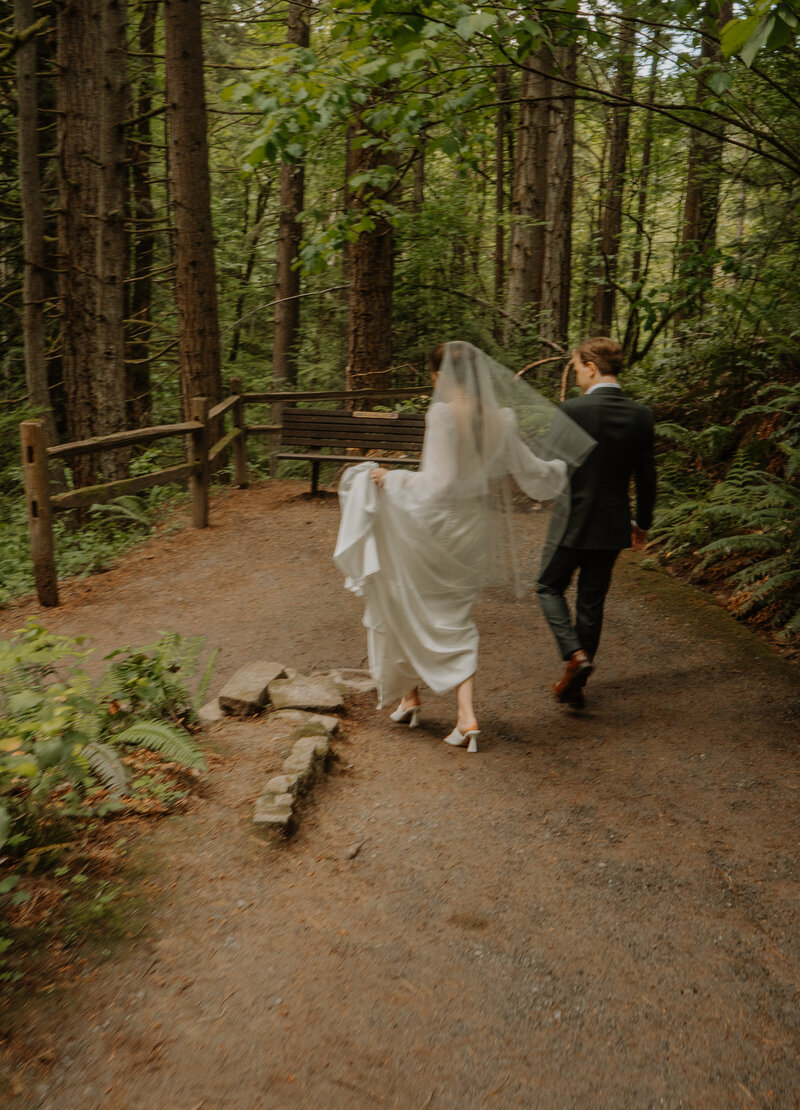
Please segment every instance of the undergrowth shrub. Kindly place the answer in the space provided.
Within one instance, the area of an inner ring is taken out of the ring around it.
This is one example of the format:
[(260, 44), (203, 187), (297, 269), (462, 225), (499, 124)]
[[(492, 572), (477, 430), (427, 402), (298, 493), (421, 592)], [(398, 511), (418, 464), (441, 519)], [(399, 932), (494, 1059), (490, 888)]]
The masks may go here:
[(729, 425), (710, 424), (694, 429), (670, 420), (656, 426), (661, 443), (660, 504), (651, 538), (660, 541), (662, 561), (686, 560), (691, 566), (691, 576), (697, 581), (722, 580), (730, 592), (729, 609), (738, 617), (756, 620), (769, 625), (786, 644), (800, 637), (800, 396), (800, 383), (775, 381), (758, 389), (753, 401), (735, 414)]
[(202, 674), (197, 693), (191, 696), (187, 684), (198, 669), (203, 641), (165, 633), (157, 643), (139, 650), (122, 649), (104, 657), (111, 663), (100, 679), (92, 679), (85, 665), (91, 652), (82, 639), (57, 636), (32, 620), (13, 639), (0, 641), (0, 849), (15, 856), (67, 833), (75, 820), (125, 810), (138, 792), (132, 787), (126, 757), (139, 748), (158, 753), (164, 760), (198, 772), (205, 767), (202, 752), (188, 728), (195, 719), (197, 705), (206, 693), (214, 662), (213, 655)]

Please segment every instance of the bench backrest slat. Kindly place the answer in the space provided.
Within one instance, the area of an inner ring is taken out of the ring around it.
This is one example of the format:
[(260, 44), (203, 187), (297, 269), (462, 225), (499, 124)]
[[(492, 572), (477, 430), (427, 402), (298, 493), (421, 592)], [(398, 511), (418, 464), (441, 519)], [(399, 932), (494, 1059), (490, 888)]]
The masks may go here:
[(425, 418), (420, 414), (400, 414), (393, 416), (353, 414), (347, 410), (319, 410), (284, 407), (282, 415), (281, 444), (315, 449), (325, 447), (343, 448), (379, 449), (420, 452), (424, 438)]

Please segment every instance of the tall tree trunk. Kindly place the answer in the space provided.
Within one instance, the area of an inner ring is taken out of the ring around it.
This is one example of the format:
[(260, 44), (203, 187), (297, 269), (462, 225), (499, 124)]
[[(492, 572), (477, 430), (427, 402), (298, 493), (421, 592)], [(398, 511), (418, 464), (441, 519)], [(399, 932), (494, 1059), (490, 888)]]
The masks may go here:
[[(716, 245), (717, 216), (719, 207), (724, 135), (723, 125), (712, 122), (708, 128), (714, 133), (708, 134), (692, 131), (690, 135), (681, 247), (679, 253), (680, 263), (691, 270), (691, 279), (697, 282), (697, 289), (690, 312), (698, 313), (702, 310), (705, 295), (713, 277), (713, 263), (712, 254)], [(703, 10), (704, 27), (702, 35), (694, 102), (699, 105), (707, 97), (708, 63), (717, 62), (722, 58), (718, 34), (719, 29), (732, 18), (732, 0), (723, 0), (719, 3), (708, 3)], [(675, 317), (676, 330), (685, 313)]]
[[(37, 68), (37, 43), (35, 37), (28, 40), (17, 52), (18, 133), (24, 265), (23, 288), (24, 317), (23, 322), (26, 380), (29, 402), (42, 411), (48, 443), (57, 443), (55, 423), (49, 395), (44, 319), (45, 285), (45, 222), (39, 159)], [(34, 23), (32, 0), (15, 0), (16, 31), (21, 33)]]
[[(128, 266), (125, 215), (127, 195), (127, 172), (124, 122), (130, 111), (129, 90), (127, 78), (127, 15), (126, 0), (101, 0), (100, 18), (101, 38), (100, 178), (97, 217), (97, 323), (95, 372), (98, 401), (109, 431), (125, 428), (125, 334), (124, 330), (126, 281)], [(109, 454), (103, 469), (106, 478), (121, 478), (127, 471), (127, 454), (117, 451)]]
[(206, 104), (203, 75), (201, 0), (165, 0), (164, 9), (170, 168), (176, 238), (175, 296), (178, 316), (179, 364), (184, 413), (189, 416), (193, 396), (205, 396), (213, 406), (221, 397), (220, 344), (211, 206)]
[[(101, 97), (99, 76), (100, 38), (100, 12), (95, 0), (77, 0), (58, 8), (58, 127), (59, 185), (58, 256), (62, 360), (68, 439), (81, 440), (107, 432), (103, 413), (99, 411), (92, 372), (96, 355), (96, 217), (98, 206), (99, 123), (98, 114)], [(72, 469), (76, 486), (90, 484), (97, 465), (96, 456), (76, 456)]]
[[(534, 319), (540, 306), (543, 265), (547, 161), (548, 98), (550, 91), (550, 78), (544, 75), (550, 68), (552, 59), (549, 48), (545, 47), (529, 64), (542, 72), (535, 72), (527, 65), (523, 68), (513, 189), (507, 303), (508, 315), (524, 321)], [(510, 320), (506, 323), (505, 342), (510, 344), (513, 334), (513, 325)]]
[(158, 3), (143, 0), (138, 31), (138, 45), (143, 69), (138, 81), (135, 114), (137, 122), (129, 141), (133, 214), (132, 270), (128, 309), (129, 331), (126, 358), (126, 388), (128, 419), (132, 426), (141, 426), (149, 420), (151, 405), (150, 345), (152, 329), (152, 273), (155, 257), (156, 235), (153, 221), (154, 213), (151, 184), (150, 149), (152, 138), (151, 113), (155, 79), (154, 51)]
[[(566, 347), (569, 330), (571, 275), (575, 101), (569, 95), (558, 97), (559, 90), (569, 94), (570, 89), (559, 85), (557, 75), (553, 81), (554, 96), (550, 103), (547, 167), (546, 214), (546, 237), (543, 266), (540, 323), (540, 334)], [(568, 80), (575, 80), (577, 68), (577, 55), (575, 46), (557, 48), (556, 56), (557, 72)]]
[[(627, 320), (623, 345), (627, 361), (636, 349), (639, 331), (638, 292), (637, 288), (646, 274), (646, 267), (643, 268), (643, 246), (645, 239), (645, 230), (653, 139), (653, 113), (649, 109), (645, 114), (641, 157), (637, 187), (636, 231), (631, 266), (630, 283), (634, 290), (636, 299), (630, 308)], [(650, 109), (655, 101), (659, 59), (658, 52), (653, 52), (648, 83), (648, 93), (647, 104)]]
[[(300, 316), (300, 271), (294, 267), (298, 254), (302, 231), (298, 216), (303, 209), (305, 169), (304, 160), (281, 167), (280, 188), (280, 209), (277, 245), (272, 373), (273, 386), (279, 389), (284, 382), (295, 385), (297, 380), (296, 348)], [(290, 0), (287, 13), (287, 42), (299, 47), (309, 47), (310, 29), (307, 4)]]
[[(595, 334), (610, 335), (614, 324), (616, 301), (616, 285), (622, 225), (622, 211), (630, 116), (630, 105), (616, 102), (610, 113), (611, 132), (609, 146), (608, 172), (602, 186), (603, 203), (598, 245), (599, 259), (594, 300), (593, 327)], [(632, 18), (632, 9), (624, 7), (621, 14), (622, 25), (619, 36), (618, 58), (613, 92), (618, 96), (630, 99), (633, 89), (634, 71), (635, 27)]]
[[(391, 365), (391, 340), (394, 268), (394, 237), (392, 223), (379, 214), (375, 214), (373, 230), (362, 232), (356, 241), (350, 244), (348, 255), (349, 296), (347, 364), (346, 372), (347, 388), (353, 389), (388, 385), (387, 372)], [(391, 156), (377, 146), (366, 147), (353, 140), (350, 145), (351, 174), (366, 173), (391, 162)], [(356, 212), (369, 208), (372, 199), (393, 199), (394, 187), (385, 193), (364, 186), (349, 195), (350, 210)], [(355, 139), (363, 124), (360, 116), (356, 123)], [(371, 99), (366, 106), (372, 108), (375, 102)]]
[[(506, 182), (505, 134), (508, 115), (508, 106), (504, 103), (508, 94), (508, 79), (506, 66), (497, 66), (496, 71), (496, 98), (498, 105), (496, 116), (495, 153), (495, 238), (494, 261), (494, 302), (497, 307), (502, 303), (505, 290), (505, 234)], [(502, 333), (501, 318), (495, 313), (493, 329), (496, 340), (500, 341)]]

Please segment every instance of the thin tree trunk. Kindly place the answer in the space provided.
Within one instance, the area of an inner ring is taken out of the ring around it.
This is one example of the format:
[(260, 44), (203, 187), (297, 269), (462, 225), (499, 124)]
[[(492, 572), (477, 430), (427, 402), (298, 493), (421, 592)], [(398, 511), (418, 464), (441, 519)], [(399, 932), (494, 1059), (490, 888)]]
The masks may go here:
[[(300, 316), (300, 272), (294, 265), (298, 256), (302, 230), (298, 217), (303, 208), (305, 173), (304, 160), (281, 167), (280, 188), (280, 208), (276, 264), (275, 305), (272, 366), (272, 382), (276, 389), (287, 383), (293, 385), (297, 382), (296, 349)], [(310, 29), (307, 4), (290, 0), (287, 15), (287, 42), (299, 47), (309, 47)]]
[[(506, 174), (505, 143), (506, 137), (505, 133), (508, 109), (505, 103), (508, 93), (508, 82), (506, 66), (497, 66), (496, 71), (496, 98), (498, 105), (496, 116), (495, 171), (495, 239), (494, 262), (494, 302), (499, 306), (503, 301), (505, 289), (505, 212), (506, 198), (505, 179)], [(494, 331), (495, 337), (499, 342), (503, 331), (499, 315), (495, 314)]]
[[(109, 432), (125, 428), (125, 335), (124, 331), (126, 279), (128, 266), (125, 215), (127, 192), (127, 173), (124, 122), (130, 109), (127, 76), (127, 13), (125, 0), (101, 0), (100, 23), (101, 28), (100, 175), (97, 232), (97, 322), (95, 373), (100, 423)], [(127, 473), (127, 452), (116, 451), (107, 455), (102, 469), (106, 479), (121, 478)]]
[[(557, 75), (553, 82), (554, 96), (550, 103), (549, 116), (550, 125), (548, 141), (548, 184), (546, 192), (546, 224), (547, 232), (544, 255), (540, 320), (540, 333), (560, 345), (567, 345), (569, 329), (571, 273), (575, 101), (570, 97), (558, 97), (559, 86)], [(560, 73), (568, 80), (574, 80), (577, 68), (577, 55), (575, 46), (558, 48), (555, 59)]]
[[(37, 38), (31, 38), (19, 50), (16, 57), (17, 79), (19, 154), (24, 266), (23, 287), (24, 320), (23, 327), (27, 391), (30, 403), (40, 409), (48, 444), (56, 444), (57, 437), (48, 384), (44, 312), (46, 292), (45, 285), (45, 222), (39, 159), (37, 68)], [(20, 34), (35, 22), (31, 0), (15, 0), (16, 31)]]
[[(602, 186), (603, 204), (598, 247), (600, 254), (594, 300), (593, 329), (596, 334), (610, 335), (614, 325), (616, 301), (616, 284), (622, 225), (622, 209), (630, 116), (630, 107), (626, 104), (616, 104), (610, 111), (611, 130), (608, 171)], [(619, 52), (614, 87), (614, 92), (620, 97), (630, 99), (633, 89), (634, 71), (635, 26), (631, 18), (632, 11), (625, 7), (621, 13), (622, 25), (619, 37)]]
[(205, 396), (213, 406), (221, 397), (220, 342), (211, 207), (206, 105), (204, 85), (201, 10), (200, 0), (165, 0), (164, 13), (168, 107), (170, 167), (176, 238), (175, 296), (178, 316), (179, 364), (184, 413), (190, 415), (192, 397)]
[(414, 157), (414, 166), (412, 208), (413, 212), (419, 212), (422, 208), (424, 201), (425, 171), (425, 148), (424, 143), (421, 148)]
[[(714, 264), (711, 257), (716, 245), (716, 233), (720, 194), (724, 132), (721, 124), (711, 124), (712, 135), (694, 131), (690, 133), (682, 238), (678, 261), (689, 270), (692, 280), (697, 282), (697, 290), (690, 312), (695, 313), (702, 311), (705, 294), (712, 281)], [(704, 30), (702, 36), (694, 103), (701, 104), (707, 94), (708, 64), (722, 59), (718, 35)], [(713, 26), (717, 30), (730, 20), (732, 13), (732, 0), (723, 0), (720, 4), (707, 4), (703, 13), (704, 27)], [(683, 312), (675, 317), (674, 324), (676, 331), (687, 313)]]
[[(549, 78), (527, 67), (523, 68), (514, 173), (507, 301), (508, 316), (523, 321), (534, 318), (540, 306), (543, 259), (547, 161), (547, 141)], [(540, 70), (549, 70), (551, 62), (550, 48), (544, 48), (532, 62)], [(505, 331), (505, 344), (511, 343), (514, 325), (507, 319)]]
[[(630, 284), (636, 290), (643, 276), (643, 246), (645, 239), (645, 224), (647, 215), (648, 193), (653, 140), (653, 113), (647, 110), (644, 119), (644, 130), (637, 191), (636, 227), (631, 269)], [(639, 330), (639, 315), (637, 303), (635, 302), (630, 306), (623, 345), (628, 359), (637, 346)], [(650, 107), (655, 101), (659, 60), (659, 53), (653, 52), (648, 83), (648, 94), (647, 103)]]
[[(249, 231), (245, 228), (245, 240), (250, 244), (245, 264), (239, 279), (240, 290), (237, 298), (234, 319), (233, 335), (229, 357), (229, 362), (235, 362), (240, 348), (242, 324), (247, 291), (255, 266), (257, 251), (264, 215), (269, 197), (271, 182), (259, 185), (256, 201), (253, 227)], [(245, 204), (250, 204), (248, 198)]]
[(149, 421), (151, 406), (150, 344), (152, 329), (152, 272), (155, 258), (156, 238), (154, 226), (150, 162), (150, 147), (152, 139), (151, 112), (155, 79), (154, 52), (158, 2), (142, 2), (138, 34), (138, 45), (143, 67), (137, 84), (138, 92), (134, 114), (138, 121), (129, 141), (133, 214), (132, 269), (128, 315), (130, 322), (126, 358), (126, 388), (128, 419), (132, 426), (141, 426)]

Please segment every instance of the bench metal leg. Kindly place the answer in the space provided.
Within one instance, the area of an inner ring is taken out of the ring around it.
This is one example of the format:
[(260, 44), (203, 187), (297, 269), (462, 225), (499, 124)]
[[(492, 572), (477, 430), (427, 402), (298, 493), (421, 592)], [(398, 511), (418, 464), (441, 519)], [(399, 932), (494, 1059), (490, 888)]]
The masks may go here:
[(311, 495), (313, 496), (317, 495), (318, 491), (319, 467), (320, 463), (317, 459), (312, 462), (312, 484)]

